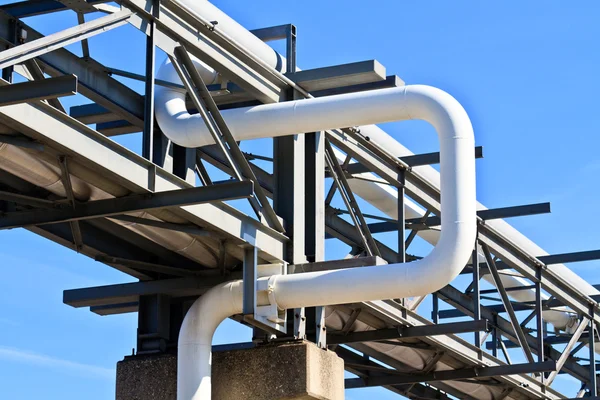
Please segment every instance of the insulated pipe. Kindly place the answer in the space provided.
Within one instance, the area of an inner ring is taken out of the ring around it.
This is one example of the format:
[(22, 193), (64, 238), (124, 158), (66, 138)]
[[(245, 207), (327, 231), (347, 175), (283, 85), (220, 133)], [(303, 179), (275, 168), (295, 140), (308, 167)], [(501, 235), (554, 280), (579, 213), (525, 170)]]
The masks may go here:
[[(206, 0), (178, 0), (181, 4), (207, 21), (218, 21), (217, 29), (256, 57), (275, 69), (284, 72), (286, 63), (284, 58), (230, 17)], [(170, 113), (165, 108), (169, 101), (171, 106), (181, 102), (179, 98), (185, 99), (185, 92), (164, 88), (156, 88), (156, 110), (157, 118), (163, 129), (177, 129), (181, 126), (169, 117)], [(367, 136), (396, 157), (406, 156), (414, 154), (376, 125), (360, 126), (362, 133)], [(546, 252), (503, 220), (496, 220), (486, 222), (529, 253), (539, 255), (547, 255)], [(356, 194), (383, 211), (396, 209), (397, 201), (387, 196), (375, 196), (373, 192), (380, 192), (375, 184), (364, 182), (364, 190), (356, 189)], [(596, 295), (600, 292), (561, 263), (548, 267), (576, 288), (589, 295)], [(559, 329), (564, 329), (568, 332), (572, 330), (577, 318), (566, 312), (546, 310), (543, 314), (544, 319)], [(439, 186), (439, 174), (435, 169), (429, 166), (414, 167), (414, 171), (438, 188)], [(215, 70), (196, 60), (205, 82), (215, 82), (217, 74)], [(529, 301), (535, 298), (534, 291), (511, 291), (509, 295), (519, 301)], [(507, 277), (503, 275), (502, 280), (506, 288), (517, 287), (527, 285), (524, 280), (514, 277)], [(437, 235), (433, 235), (428, 231), (422, 231), (418, 234), (433, 245), (437, 242)], [(169, 80), (167, 75), (174, 76), (174, 71), (167, 71), (172, 68), (162, 67), (158, 75)], [(187, 119), (190, 114), (179, 106), (169, 108), (180, 109), (177, 119)], [(359, 185), (355, 179), (349, 183), (354, 188)], [(478, 202), (478, 209), (486, 209)], [(177, 77), (173, 82), (179, 82)], [(410, 209), (405, 210), (410, 214)]]
[[(447, 93), (431, 87), (417, 85), (376, 91), (281, 103), (224, 111), (223, 116), (237, 140), (262, 137), (272, 137), (365, 124), (414, 119), (422, 119), (432, 124), (437, 131), (440, 143), (441, 173), (441, 234), (437, 245), (428, 256), (416, 262), (288, 275), (274, 275), (256, 286), (261, 288), (266, 282), (268, 299), (262, 291), (258, 304), (273, 304), (282, 309), (340, 304), (425, 295), (444, 287), (460, 273), (470, 257), (476, 232), (474, 136), (470, 120), (461, 105)], [(178, 399), (211, 399), (210, 369), (212, 337), (217, 326), (223, 319), (242, 311), (242, 282), (236, 281), (215, 287), (196, 301), (184, 319), (178, 342)], [(213, 139), (195, 115), (180, 121), (185, 126), (182, 130), (164, 132), (173, 142), (193, 147), (211, 144)]]

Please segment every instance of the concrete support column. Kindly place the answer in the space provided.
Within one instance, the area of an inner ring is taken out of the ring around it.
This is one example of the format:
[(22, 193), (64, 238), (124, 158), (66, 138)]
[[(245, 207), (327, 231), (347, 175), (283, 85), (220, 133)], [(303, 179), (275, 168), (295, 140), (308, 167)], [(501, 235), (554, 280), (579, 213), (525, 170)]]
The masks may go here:
[[(250, 349), (225, 351), (213, 353), (212, 381), (213, 393), (212, 398), (220, 400), (238, 400), (242, 399), (265, 400), (309, 400), (313, 399), (326, 400), (344, 400), (344, 363), (334, 352), (320, 349), (313, 343), (300, 341), (265, 345)], [(116, 400), (176, 400), (177, 358), (175, 354), (159, 354), (161, 355), (129, 356), (117, 364), (117, 377)]]

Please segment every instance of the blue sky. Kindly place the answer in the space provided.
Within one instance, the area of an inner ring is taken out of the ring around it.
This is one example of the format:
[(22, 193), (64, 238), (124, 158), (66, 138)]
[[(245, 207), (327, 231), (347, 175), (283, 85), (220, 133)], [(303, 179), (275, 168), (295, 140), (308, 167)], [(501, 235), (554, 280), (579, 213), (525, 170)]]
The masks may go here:
[[(414, 2), (386, 0), (368, 3), (337, 0), (290, 2), (255, 0), (250, 8), (233, 0), (219, 0), (214, 3), (250, 29), (293, 22), (298, 28), (298, 65), (304, 69), (375, 58), (408, 83), (430, 84), (448, 91), (464, 105), (472, 120), (478, 145), (484, 146), (485, 159), (477, 161), (478, 199), (490, 208), (548, 201), (552, 203), (552, 214), (515, 219), (510, 222), (551, 254), (597, 248), (600, 216), (597, 209), (600, 166), (598, 128), (600, 124), (596, 94), (600, 91), (600, 54), (598, 48), (600, 4), (583, 0), (574, 5), (558, 1), (451, 2), (445, 1)], [(84, 309), (74, 309), (62, 304), (62, 291), (66, 289), (131, 281), (129, 277), (24, 230), (0, 231), (0, 311), (0, 398), (103, 399), (114, 397), (114, 370), (116, 362), (131, 352), (135, 344), (136, 315), (99, 317)], [(143, 73), (143, 35), (128, 26), (91, 39), (91, 56), (112, 67)], [(386, 124), (386, 130), (415, 153), (438, 150), (432, 130), (419, 123)], [(47, 34), (76, 24), (75, 15), (65, 12), (28, 20), (33, 27)], [(247, 330), (229, 321), (218, 330), (215, 340), (220, 343), (247, 340)], [(591, 283), (600, 283), (595, 272), (599, 262), (571, 264), (572, 269)], [(348, 399), (399, 398), (382, 390), (373, 389), (348, 392)], [(327, 258), (341, 258), (348, 248), (328, 244)], [(131, 148), (139, 150), (139, 134), (116, 139)], [(556, 384), (574, 397), (577, 384), (563, 378)], [(254, 142), (243, 145), (247, 150), (259, 153), (263, 150)], [(79, 95), (64, 102), (68, 106), (85, 102)], [(380, 239), (393, 243), (393, 235), (383, 235)], [(415, 251), (426, 251), (426, 247), (417, 244)], [(77, 44), (68, 48), (80, 54)], [(140, 84), (126, 81), (138, 90)], [(133, 44), (127, 48), (125, 38)]]

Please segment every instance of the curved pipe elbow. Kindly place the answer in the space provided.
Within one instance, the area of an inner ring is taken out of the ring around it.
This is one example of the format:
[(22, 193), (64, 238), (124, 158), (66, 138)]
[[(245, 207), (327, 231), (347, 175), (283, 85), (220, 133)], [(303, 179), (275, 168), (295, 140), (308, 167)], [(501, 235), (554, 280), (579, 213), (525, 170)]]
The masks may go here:
[[(269, 286), (273, 288), (272, 297), (281, 309), (350, 303), (429, 294), (447, 285), (460, 273), (471, 255), (476, 236), (475, 164), (473, 151), (474, 139), (472, 127), (466, 112), (455, 99), (441, 90), (425, 86), (407, 86), (407, 87), (274, 104), (224, 111), (223, 116), (237, 140), (272, 137), (367, 124), (422, 118), (432, 124), (438, 133), (440, 143), (441, 205), (441, 237), (435, 249), (424, 259), (411, 263), (276, 276), (269, 277)], [(180, 334), (178, 368), (178, 399), (210, 399), (210, 371), (212, 334), (222, 320), (242, 310), (242, 284), (238, 281), (217, 286), (198, 299), (186, 316)], [(198, 115), (186, 117), (177, 121), (191, 133), (176, 138), (184, 138), (185, 144), (193, 147), (205, 145), (210, 137)], [(170, 131), (161, 126), (168, 137), (177, 142)]]
[(242, 286), (241, 281), (232, 281), (213, 287), (195, 302), (186, 314), (181, 327), (178, 340), (177, 395), (178, 400), (205, 400), (211, 398), (211, 374), (212, 338), (216, 329), (221, 322), (228, 317), (242, 312)]

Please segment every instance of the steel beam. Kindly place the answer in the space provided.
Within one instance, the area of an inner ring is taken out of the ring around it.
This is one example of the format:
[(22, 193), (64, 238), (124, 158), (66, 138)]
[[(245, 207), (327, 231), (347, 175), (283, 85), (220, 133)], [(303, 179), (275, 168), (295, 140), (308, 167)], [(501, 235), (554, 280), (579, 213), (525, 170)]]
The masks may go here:
[(77, 94), (77, 77), (73, 75), (66, 75), (61, 77), (45, 79), (44, 80), (23, 82), (4, 86), (0, 86), (0, 106), (4, 106), (8, 105), (54, 98), (73, 95)]
[(85, 203), (78, 203), (76, 209), (56, 209), (41, 211), (32, 211), (11, 213), (0, 216), (0, 229), (7, 229), (26, 226), (49, 224), (98, 218), (138, 211), (178, 206), (182, 206), (250, 197), (253, 193), (252, 182), (244, 182), (228, 183), (204, 187), (167, 191), (150, 194), (131, 195), (118, 198), (92, 201)]
[[(156, 33), (156, 24), (153, 19), (148, 22), (148, 34), (146, 38), (145, 83), (144, 112), (144, 125), (142, 141), (142, 156), (153, 162), (154, 154), (153, 148), (154, 142), (154, 127), (155, 123), (154, 116), (155, 61), (156, 55), (155, 37)], [(160, 0), (153, 0), (150, 12), (155, 19), (159, 16), (159, 8)]]
[[(89, 58), (90, 56), (89, 43), (87, 39), (83, 39), (82, 41), (81, 39), (82, 56), (85, 58)], [(83, 24), (85, 23), (85, 19), (84, 12), (92, 12), (96, 11), (96, 9), (92, 7), (91, 7), (93, 11), (86, 11), (78, 10), (77, 12), (77, 16), (78, 24), (82, 25)]]
[(507, 375), (525, 374), (552, 371), (556, 369), (556, 361), (547, 361), (540, 363), (535, 363), (515, 364), (502, 366), (469, 368), (445, 371), (438, 371), (426, 374), (416, 374), (394, 373), (387, 375), (372, 375), (365, 379), (359, 378), (352, 378), (346, 379), (345, 384), (346, 389), (390, 385), (440, 381), (492, 377)]
[(109, 122), (118, 121), (120, 117), (109, 110), (95, 103), (94, 103), (70, 107), (69, 114), (72, 118), (76, 119), (85, 124), (95, 124), (105, 122)]
[(162, 294), (148, 295), (140, 296), (138, 302), (138, 318), (137, 341), (137, 354), (146, 354), (166, 351), (167, 343), (170, 338), (170, 297)]
[(533, 364), (534, 360), (531, 350), (519, 323), (511, 303), (505, 290), (499, 274), (496, 268), (495, 263), (486, 244), (482, 244), (481, 247), (484, 253), (494, 284), (497, 288), (502, 300), (502, 302), (508, 314), (514, 330), (516, 332), (519, 343), (522, 348), (525, 355), (529, 362)]
[[(9, 14), (17, 18), (23, 18), (46, 14), (70, 9), (62, 2), (51, 0), (37, 0), (35, 1), (23, 1), (11, 3), (0, 6), (0, 10)], [(98, 11), (92, 7), (95, 4), (107, 3), (111, 0), (87, 0), (86, 2), (91, 8), (83, 12), (91, 12)]]
[(15, 136), (11, 135), (0, 135), (0, 143), (4, 143), (19, 147), (31, 149), (39, 151), (44, 151), (44, 145), (29, 138), (28, 137), (19, 135)]
[(86, 0), (58, 0), (70, 9), (76, 12), (81, 14), (86, 13), (96, 12), (98, 10)]
[(118, 27), (124, 25), (132, 14), (129, 10), (125, 10), (114, 14), (108, 15), (80, 25), (29, 42), (9, 49), (0, 53), (0, 68), (6, 68), (60, 48)]
[(132, 302), (119, 304), (109, 305), (94, 306), (90, 307), (90, 311), (98, 315), (103, 316), (138, 312), (139, 308), (139, 302), (135, 301), (137, 302)]
[(367, 61), (357, 62), (335, 66), (318, 68), (289, 73), (285, 75), (309, 92), (354, 85), (386, 80), (386, 72), (385, 67), (375, 60), (369, 60)]
[(402, 79), (395, 75), (387, 76), (385, 80), (381, 81), (380, 80), (373, 82), (351, 85), (328, 89), (321, 90), (310, 92), (315, 97), (322, 97), (341, 94), (352, 93), (390, 88), (403, 86), (405, 84)]
[(593, 250), (587, 251), (565, 253), (552, 255), (538, 256), (537, 259), (547, 265), (566, 263), (587, 261), (596, 260), (600, 259), (600, 250)]
[(338, 162), (330, 143), (326, 137), (325, 146), (325, 160), (332, 174), (332, 176), (341, 196), (352, 219), (355, 227), (361, 238), (361, 245), (369, 256), (377, 255), (382, 256), (372, 236), (368, 226), (349, 185), (345, 177), (342, 167)]
[(174, 298), (199, 296), (203, 294), (208, 290), (218, 284), (229, 280), (242, 278), (238, 271), (227, 276), (201, 276), (155, 280), (128, 283), (67, 290), (63, 291), (63, 303), (76, 308), (96, 306), (112, 305), (132, 302), (136, 302), (140, 296), (158, 294), (163, 294), (168, 295)]
[(150, 226), (166, 230), (187, 233), (196, 236), (212, 236), (211, 232), (194, 225), (186, 224), (172, 223), (154, 219), (144, 218), (128, 215), (119, 215), (110, 217), (111, 219), (134, 223), (137, 224)]
[(428, 337), (440, 335), (457, 334), (469, 332), (476, 332), (490, 330), (486, 320), (479, 320), (477, 321), (458, 322), (454, 323), (428, 325), (413, 327), (405, 327), (389, 328), (369, 331), (349, 333), (343, 336), (335, 335), (330, 335), (328, 340), (329, 344), (341, 344), (359, 342), (366, 342), (407, 338), (424, 337)]
[(243, 272), (243, 314), (247, 316), (254, 316), (257, 305), (257, 280), (258, 276), (257, 259), (257, 249), (254, 247), (249, 247), (244, 249)]
[[(472, 263), (476, 266), (473, 268), (472, 283), (473, 290), (471, 294), (473, 301), (473, 309), (474, 313), (473, 317), (475, 321), (481, 320), (481, 310), (480, 275), (480, 271), (478, 267), (478, 262), (479, 254), (478, 249), (477, 232), (475, 237), (476, 237), (471, 257)], [(481, 339), (480, 332), (476, 331), (474, 334), (474, 343), (479, 349), (481, 346)]]
[(126, 267), (130, 267), (140, 271), (184, 277), (196, 275), (198, 271), (192, 271), (188, 269), (173, 267), (165, 265), (140, 261), (133, 259), (128, 259), (117, 257), (101, 255), (95, 257), (96, 261), (111, 265), (120, 265)]
[[(27, 136), (44, 142), (47, 146), (61, 149), (61, 153), (82, 164), (99, 176), (134, 193), (148, 193), (152, 190), (158, 192), (192, 187), (191, 185), (149, 162), (140, 156), (82, 124), (73, 123), (73, 119), (50, 106), (41, 102), (34, 107), (27, 104), (21, 104), (0, 108), (0, 121), (16, 126)], [(261, 259), (268, 262), (280, 262), (283, 258), (283, 249), (286, 237), (228, 205), (220, 202), (216, 204), (203, 204), (172, 209), (174, 213), (194, 224), (201, 226), (209, 226), (217, 232), (222, 234), (229, 244), (235, 245), (230, 249), (234, 257), (242, 257), (241, 250), (236, 245), (252, 244), (259, 248)], [(92, 184), (106, 189), (101, 178), (97, 181), (93, 176), (85, 178)]]
[[(229, 156), (231, 161), (230, 165), (235, 170), (237, 166), (241, 174), (247, 179), (255, 183), (254, 188), (256, 198), (251, 204), (259, 216), (263, 214), (269, 225), (280, 232), (284, 231), (283, 227), (273, 209), (267, 199), (266, 195), (253, 172), (234, 138), (200, 75), (197, 71), (186, 49), (182, 46), (175, 48), (174, 53), (177, 58), (183, 65), (189, 75), (189, 81), (179, 67), (178, 72), (195, 104), (203, 114), (203, 119), (209, 130), (213, 134), (215, 142), (221, 145), (225, 156)], [(214, 121), (214, 125), (212, 130), (210, 121)], [(206, 112), (210, 110), (210, 118)], [(241, 180), (243, 176), (236, 177)], [(257, 199), (261, 204), (256, 203)], [(174, 61), (174, 66), (178, 67)], [(203, 104), (200, 101), (202, 98)]]
[[(505, 207), (478, 211), (477, 214), (482, 220), (488, 220), (509, 218), (523, 216), (541, 214), (550, 212), (550, 203), (539, 203), (519, 206)], [(424, 220), (417, 218), (406, 220), (406, 229), (422, 230), (441, 225), (441, 219), (437, 215)], [(384, 232), (397, 231), (397, 224), (393, 222), (383, 222), (368, 224), (372, 233), (380, 233)], [(600, 258), (600, 250), (599, 255)]]
[(53, 201), (35, 197), (23, 195), (15, 193), (3, 191), (0, 191), (0, 200), (12, 202), (17, 204), (26, 205), (38, 208), (52, 208), (57, 207), (60, 203)]
[[(59, 165), (61, 172), (61, 181), (65, 190), (66, 196), (70, 204), (73, 211), (75, 211), (77, 207), (75, 196), (72, 185), (71, 178), (69, 171), (68, 165), (68, 161), (67, 157), (63, 156), (59, 156), (58, 159)], [(75, 250), (79, 252), (83, 246), (83, 242), (80, 228), (78, 220), (70, 221), (70, 222)]]
[[(77, 76), (79, 85), (78, 89), (80, 93), (120, 116), (139, 126), (143, 126), (143, 100), (141, 95), (112, 78), (102, 70), (103, 67), (91, 60), (84, 60), (63, 48), (59, 48), (47, 53), (39, 55), (37, 59), (45, 72), (52, 76), (60, 76), (64, 74), (72, 74)], [(11, 44), (9, 22), (12, 17), (0, 11), (0, 39)], [(29, 41), (46, 38), (45, 36), (19, 21), (20, 28), (27, 32), (27, 37)]]
[(290, 265), (291, 269), (296, 273), (310, 272), (325, 271), (339, 269), (363, 267), (369, 266), (384, 265), (388, 262), (377, 256), (363, 256), (365, 257), (360, 257), (337, 260), (333, 260)]
[[(591, 261), (600, 259), (600, 250), (592, 250), (588, 251), (574, 252), (551, 255), (536, 256), (537, 260), (546, 265), (560, 264), (563, 263), (580, 262)], [(497, 261), (496, 264), (498, 270), (505, 269), (511, 269), (511, 266), (501, 261)], [(489, 273), (486, 263), (479, 263), (483, 273)], [(462, 272), (462, 274), (467, 273), (471, 273), (471, 267), (466, 267)], [(559, 300), (555, 300), (554, 304), (562, 304)]]
[(551, 373), (545, 381), (546, 385), (550, 386), (558, 374), (561, 370), (567, 360), (571, 355), (571, 351), (575, 346), (578, 342), (584, 331), (588, 327), (589, 319), (583, 318), (578, 327), (571, 337), (569, 341), (562, 351), (562, 355), (560, 357), (557, 361), (557, 366), (556, 370)]
[(590, 396), (597, 396), (598, 392), (597, 384), (596, 363), (596, 345), (595, 347), (596, 339), (596, 325), (594, 321), (589, 321), (589, 340), (588, 344), (589, 348), (589, 371), (590, 381), (588, 386), (590, 394)]
[(250, 32), (260, 39), (265, 42), (280, 40), (286, 39), (288, 35), (288, 32), (291, 28), (292, 24), (285, 24), (281, 25), (269, 27), (250, 30)]
[[(374, 367), (379, 367), (382, 365), (370, 360), (367, 356), (358, 354), (355, 352), (340, 346), (335, 347), (336, 354), (344, 360), (344, 366), (346, 370), (360, 377), (367, 378), (370, 372), (359, 366)], [(419, 384), (409, 386), (405, 385), (388, 385), (383, 387), (395, 393), (406, 396), (412, 396), (417, 399), (427, 399), (450, 400), (451, 397), (439, 390), (432, 387)]]
[[(204, 267), (173, 251), (169, 250), (154, 242), (120, 225), (105, 219), (80, 222), (80, 226), (84, 245), (80, 252), (94, 259), (99, 255), (110, 254), (114, 256), (129, 259), (133, 259), (145, 262), (180, 266), (180, 267), (197, 271), (203, 269)], [(43, 227), (30, 227), (30, 231), (66, 247), (72, 248), (73, 238), (69, 224), (44, 225)], [(2, 182), (11, 186), (28, 195), (34, 194), (39, 197), (47, 196), (47, 193), (21, 179), (0, 171), (0, 177)], [(156, 277), (152, 274), (141, 273), (134, 268), (130, 268), (119, 265), (110, 265), (113, 267), (136, 278), (145, 280)]]
[[(439, 311), (439, 318), (443, 319), (464, 317), (465, 313), (460, 310), (456, 309), (448, 309)], [(535, 307), (534, 303), (526, 304), (515, 302), (511, 302), (512, 307), (515, 312), (524, 311), (532, 311)], [(501, 313), (506, 312), (505, 308), (503, 304), (492, 304), (485, 306), (492, 312), (497, 313)]]
[[(39, 81), (46, 80), (45, 75), (38, 63), (35, 59), (24, 62), (23, 66), (28, 73), (31, 79), (35, 81)], [(67, 113), (63, 106), (59, 99), (55, 98), (51, 98), (47, 100), (50, 105), (61, 111)]]
[[(544, 341), (546, 345), (552, 345), (550, 346), (566, 344), (571, 340), (572, 335), (566, 334), (562, 334), (564, 335), (550, 336), (546, 337)], [(588, 334), (587, 330), (579, 340), (580, 345), (583, 346), (589, 341)], [(514, 343), (514, 341), (503, 341), (507, 348), (514, 348), (518, 347), (518, 344)], [(493, 348), (493, 343), (486, 343), (486, 348), (490, 349)]]
[[(426, 153), (400, 157), (398, 159), (409, 167), (413, 167), (425, 165), (439, 164), (440, 160), (440, 152), (434, 152), (432, 153)], [(346, 169), (348, 173), (352, 175), (368, 172), (374, 172), (371, 168), (359, 162), (348, 165)], [(483, 158), (483, 147), (479, 146), (475, 146), (475, 158)]]
[(142, 129), (136, 125), (132, 124), (126, 120), (114, 120), (116, 121), (100, 122), (96, 123), (96, 130), (106, 136), (109, 137), (127, 134), (134, 133), (142, 131)]
[(305, 253), (309, 262), (319, 262), (324, 261), (325, 257), (325, 195), (324, 191), (325, 187), (324, 177), (325, 157), (325, 135), (323, 132), (305, 133), (305, 164), (304, 168), (305, 178)]
[[(446, 351), (448, 355), (470, 367), (501, 366), (505, 365), (500, 361), (486, 352), (482, 352), (475, 346), (460, 338), (451, 335), (449, 336), (426, 336), (419, 339), (423, 343), (420, 348), (424, 348)], [(395, 301), (375, 301), (360, 304), (361, 307), (366, 307), (366, 313), (382, 320), (386, 325), (403, 325), (418, 326), (432, 324), (426, 318), (404, 308)], [(538, 397), (544, 388), (548, 397), (560, 398), (559, 394), (551, 388), (546, 388), (536, 379), (526, 375), (503, 375), (496, 378), (500, 383), (514, 387), (518, 387), (520, 391), (534, 398)], [(366, 351), (383, 363), (406, 372), (405, 366), (375, 350), (367, 344), (355, 343), (348, 346), (360, 351)], [(449, 387), (441, 382), (434, 385), (453, 394), (443, 387)], [(465, 296), (470, 307), (472, 307), (471, 299)], [(485, 318), (483, 306), (481, 316)], [(403, 345), (407, 343), (392, 342)]]
[(158, 29), (155, 38), (155, 44), (169, 55), (174, 55), (174, 49), (180, 45), (184, 45), (189, 52), (220, 72), (227, 79), (233, 81), (257, 99), (267, 103), (277, 102), (282, 94), (281, 83), (277, 84), (273, 83), (273, 75), (266, 77), (255, 71), (261, 66), (221, 36), (218, 29), (198, 21), (198, 17), (187, 10), (178, 3), (170, 2), (161, 4), (159, 17), (155, 19), (150, 13), (152, 0), (122, 0), (122, 5), (138, 12), (130, 19), (131, 24), (145, 33), (149, 33), (149, 20), (154, 20)]

